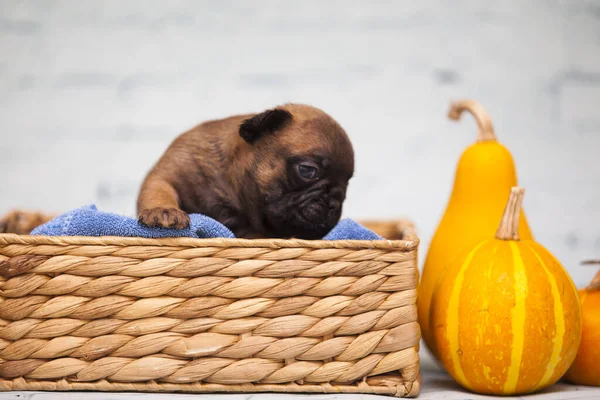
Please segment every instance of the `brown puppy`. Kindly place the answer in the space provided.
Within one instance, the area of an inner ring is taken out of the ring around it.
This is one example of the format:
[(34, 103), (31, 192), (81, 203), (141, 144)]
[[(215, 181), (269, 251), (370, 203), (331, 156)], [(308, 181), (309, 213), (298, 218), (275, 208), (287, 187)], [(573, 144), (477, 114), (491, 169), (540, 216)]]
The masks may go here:
[(138, 199), (139, 221), (145, 225), (178, 228), (189, 227), (188, 213), (201, 213), (219, 221), (229, 228), (238, 238), (257, 238), (261, 237), (318, 239), (325, 235), (339, 221), (348, 183), (354, 172), (354, 155), (352, 146), (344, 130), (328, 115), (319, 109), (305, 105), (287, 104), (258, 114), (240, 115), (204, 123), (177, 137), (144, 180)]

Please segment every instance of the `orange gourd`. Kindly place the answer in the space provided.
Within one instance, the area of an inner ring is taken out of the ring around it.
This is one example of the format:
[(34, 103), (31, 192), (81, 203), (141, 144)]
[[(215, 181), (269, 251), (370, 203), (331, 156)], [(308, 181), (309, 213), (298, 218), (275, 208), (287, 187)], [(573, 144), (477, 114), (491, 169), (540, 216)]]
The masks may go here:
[[(574, 384), (600, 386), (600, 270), (589, 285), (585, 288), (579, 291), (580, 299), (582, 310), (582, 338), (578, 353), (572, 365), (565, 376), (566, 380)], [(600, 260), (585, 262), (588, 264), (600, 264)]]
[[(465, 247), (469, 247), (483, 239), (493, 237), (501, 218), (511, 187), (517, 185), (516, 169), (510, 152), (497, 141), (489, 115), (481, 105), (471, 100), (463, 100), (452, 104), (449, 113), (449, 119), (458, 120), (464, 111), (472, 113), (479, 127), (477, 141), (466, 149), (461, 156), (457, 168), (453, 189), (446, 209), (429, 246), (418, 290), (418, 315), (424, 341), (428, 348), (432, 350), (432, 336), (429, 325), (431, 299), (435, 285), (449, 261)], [(524, 213), (521, 212), (519, 233), (522, 239), (533, 239)]]
[(524, 189), (513, 188), (495, 238), (485, 239), (458, 255), (447, 267), (434, 292), (430, 320), (433, 331), (434, 345), (440, 360), (449, 374), (462, 386), (477, 393), (501, 395), (512, 395), (530, 393), (552, 385), (563, 376), (575, 358), (581, 337), (581, 310), (576, 288), (566, 271), (551, 253), (533, 240), (519, 240), (518, 229), (521, 206)]

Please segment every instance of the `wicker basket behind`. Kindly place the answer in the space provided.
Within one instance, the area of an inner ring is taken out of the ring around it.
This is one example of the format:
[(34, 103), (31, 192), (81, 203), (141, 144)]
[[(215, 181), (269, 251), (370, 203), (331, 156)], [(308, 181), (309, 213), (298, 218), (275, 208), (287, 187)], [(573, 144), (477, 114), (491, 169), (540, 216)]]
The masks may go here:
[(419, 394), (419, 326), (416, 319), (417, 251), (419, 241), (410, 222), (363, 223), (394, 241), (311, 241), (293, 240), (93, 238), (75, 237), (35, 237), (0, 233), (0, 390), (78, 390), (176, 392), (283, 392), (372, 393), (410, 397)]

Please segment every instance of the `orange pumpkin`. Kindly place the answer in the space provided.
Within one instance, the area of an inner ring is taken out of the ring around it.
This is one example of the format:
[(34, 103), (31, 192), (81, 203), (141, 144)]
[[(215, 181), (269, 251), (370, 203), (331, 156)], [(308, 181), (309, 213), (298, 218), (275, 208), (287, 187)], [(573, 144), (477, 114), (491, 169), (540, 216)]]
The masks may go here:
[(581, 311), (577, 291), (570, 277), (552, 254), (533, 240), (519, 240), (518, 229), (523, 189), (513, 187), (496, 237), (485, 240), (466, 250), (449, 263), (434, 292), (430, 320), (436, 353), (447, 371), (460, 385), (472, 391), (485, 394), (508, 395), (531, 393), (551, 385), (563, 376), (575, 358), (581, 337)]
[[(588, 287), (579, 291), (580, 299), (582, 310), (582, 338), (578, 353), (572, 365), (565, 376), (566, 380), (574, 384), (600, 386), (600, 270)], [(587, 262), (589, 264), (600, 264), (600, 260)]]

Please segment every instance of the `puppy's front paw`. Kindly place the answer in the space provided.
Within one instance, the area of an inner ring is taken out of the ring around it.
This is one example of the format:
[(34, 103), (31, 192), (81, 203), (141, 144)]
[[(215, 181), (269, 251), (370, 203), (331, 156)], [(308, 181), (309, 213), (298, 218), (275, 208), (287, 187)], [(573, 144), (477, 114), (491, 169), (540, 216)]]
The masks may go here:
[(151, 209), (143, 210), (138, 217), (138, 221), (142, 224), (151, 227), (159, 227), (180, 229), (184, 229), (190, 227), (190, 220), (188, 215), (181, 210), (173, 208), (153, 208)]

